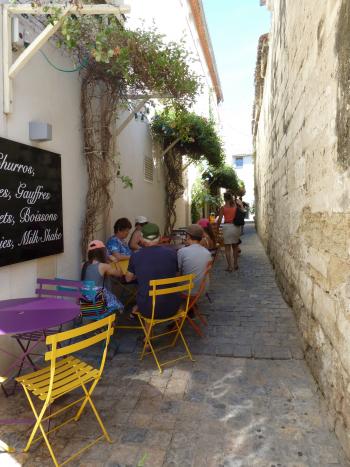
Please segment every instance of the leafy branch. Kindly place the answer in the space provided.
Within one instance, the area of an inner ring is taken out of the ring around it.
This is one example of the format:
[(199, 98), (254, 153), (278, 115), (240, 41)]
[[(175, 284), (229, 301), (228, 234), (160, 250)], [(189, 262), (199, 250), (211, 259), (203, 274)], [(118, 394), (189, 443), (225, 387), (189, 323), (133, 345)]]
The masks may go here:
[[(165, 233), (169, 234), (174, 227), (176, 220), (176, 201), (182, 196), (184, 189), (182, 177), (183, 173), (191, 163), (197, 163), (205, 162), (214, 167), (218, 167), (222, 165), (224, 160), (224, 152), (222, 143), (216, 131), (214, 122), (196, 114), (180, 109), (172, 108), (167, 108), (160, 114), (156, 115), (152, 122), (151, 128), (154, 136), (161, 144), (163, 148), (163, 153), (166, 170), (166, 220)], [(183, 155), (188, 159), (187, 164), (183, 166)]]
[[(157, 94), (166, 104), (178, 109), (183, 109), (192, 105), (201, 89), (199, 77), (192, 71), (192, 58), (186, 48), (185, 42), (166, 41), (165, 36), (159, 33), (155, 27), (147, 30), (143, 28), (132, 30), (123, 25), (114, 15), (82, 15), (79, 10), (79, 0), (69, 2), (77, 7), (74, 14), (64, 16), (67, 7), (57, 8), (49, 4), (45, 6), (46, 21), (52, 24), (61, 21), (60, 34), (57, 41), (58, 47), (65, 47), (82, 66), (81, 73), (82, 87), (81, 100), (82, 122), (84, 141), (84, 154), (86, 162), (89, 182), (86, 205), (85, 221), (83, 227), (82, 250), (85, 254), (86, 245), (103, 223), (111, 203), (110, 185), (118, 176), (126, 187), (133, 183), (129, 177), (118, 174), (115, 146), (115, 123), (118, 110), (128, 104), (130, 95), (144, 95)], [(38, 6), (39, 2), (35, 2), (32, 6)]]

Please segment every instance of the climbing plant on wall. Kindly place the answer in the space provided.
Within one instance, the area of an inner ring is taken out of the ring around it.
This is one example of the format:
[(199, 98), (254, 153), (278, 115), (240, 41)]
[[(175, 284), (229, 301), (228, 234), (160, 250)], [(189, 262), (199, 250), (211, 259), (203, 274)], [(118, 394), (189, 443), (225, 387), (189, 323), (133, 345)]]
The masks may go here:
[(210, 167), (203, 173), (202, 178), (207, 184), (210, 189), (211, 194), (215, 195), (220, 188), (224, 188), (229, 191), (234, 195), (239, 196), (243, 196), (245, 191), (243, 181), (239, 179), (234, 169), (230, 166), (226, 164), (216, 167)]
[[(224, 153), (222, 143), (216, 131), (214, 122), (196, 114), (182, 109), (180, 110), (167, 108), (153, 119), (151, 127), (154, 137), (161, 142), (164, 158), (166, 182), (166, 218), (165, 233), (169, 234), (174, 227), (176, 220), (176, 201), (182, 196), (184, 189), (182, 176), (188, 164), (206, 161), (214, 167), (220, 166), (223, 162), (224, 158)], [(187, 164), (184, 166), (184, 156), (186, 156)]]
[[(80, 15), (78, 9), (77, 14), (64, 17), (57, 44), (69, 51), (81, 65), (81, 104), (84, 145), (84, 154), (87, 166), (88, 178), (88, 188), (85, 217), (82, 235), (82, 252), (85, 254), (87, 244), (103, 221), (103, 217), (111, 204), (110, 186), (118, 171), (114, 145), (114, 127), (117, 111), (128, 102), (131, 96), (146, 96), (156, 93), (168, 106), (171, 102), (178, 108), (184, 108), (192, 104), (200, 87), (199, 79), (192, 71), (190, 57), (183, 42), (166, 42), (163, 36), (155, 28), (130, 30), (113, 15)], [(53, 23), (62, 16), (62, 9), (48, 6), (46, 10), (48, 22)]]

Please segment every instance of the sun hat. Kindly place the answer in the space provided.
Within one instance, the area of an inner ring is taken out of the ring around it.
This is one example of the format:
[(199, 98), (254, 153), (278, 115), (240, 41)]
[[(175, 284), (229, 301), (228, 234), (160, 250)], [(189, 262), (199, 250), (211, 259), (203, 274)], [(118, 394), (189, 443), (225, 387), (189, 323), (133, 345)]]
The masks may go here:
[(210, 223), (208, 219), (207, 218), (203, 218), (199, 220), (198, 220), (197, 224), (203, 228), (208, 227), (209, 223)]
[(152, 223), (147, 223), (147, 224), (143, 226), (141, 230), (142, 234), (144, 240), (149, 241), (154, 241), (160, 238), (160, 232), (159, 228), (156, 224)]
[(187, 227), (186, 232), (192, 237), (196, 239), (201, 240), (203, 236), (204, 232), (202, 227), (200, 225), (196, 224), (191, 224), (191, 225)]
[(90, 242), (88, 246), (88, 251), (90, 251), (101, 248), (105, 248), (105, 244), (102, 241), (98, 240), (94, 240)]
[(148, 219), (144, 216), (137, 216), (135, 219), (135, 224), (143, 224), (148, 222)]

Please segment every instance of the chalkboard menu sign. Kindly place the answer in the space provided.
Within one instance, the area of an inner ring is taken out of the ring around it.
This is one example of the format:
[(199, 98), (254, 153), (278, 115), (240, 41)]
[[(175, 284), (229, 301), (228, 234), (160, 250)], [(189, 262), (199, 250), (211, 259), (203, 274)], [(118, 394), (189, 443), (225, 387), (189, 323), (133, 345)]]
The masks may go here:
[(7, 265), (63, 252), (62, 190), (61, 185), (61, 156), (51, 152), (8, 140), (0, 137), (0, 266)]

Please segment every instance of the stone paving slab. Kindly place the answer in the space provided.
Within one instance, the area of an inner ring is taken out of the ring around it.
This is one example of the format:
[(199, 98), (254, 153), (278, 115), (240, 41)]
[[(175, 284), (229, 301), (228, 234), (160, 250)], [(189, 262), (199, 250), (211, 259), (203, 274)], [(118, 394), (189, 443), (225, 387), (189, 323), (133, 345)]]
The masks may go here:
[[(94, 400), (113, 440), (112, 444), (102, 441), (71, 464), (76, 466), (139, 467), (306, 467), (350, 466), (334, 434), (329, 432), (322, 398), (303, 358), (302, 348), (292, 312), (283, 300), (274, 281), (272, 269), (252, 228), (248, 226), (243, 241), (239, 272), (225, 273), (222, 259), (216, 264), (210, 291), (212, 302), (203, 301), (201, 307), (209, 322), (202, 340), (187, 327), (186, 332), (196, 361), (183, 360), (168, 368), (160, 376), (150, 357), (140, 363), (137, 355), (141, 345), (139, 334), (120, 331), (112, 345), (105, 373), (94, 394)], [(46, 447), (39, 443), (28, 455), (21, 452), (28, 435), (28, 425), (1, 425), (0, 439), (16, 448), (15, 454), (0, 453), (0, 466), (19, 465), (34, 467), (51, 465)], [(65, 457), (99, 432), (91, 411), (87, 411), (79, 424), (67, 425), (50, 437), (59, 455)], [(14, 396), (7, 399), (0, 395), (0, 418), (29, 418), (31, 414), (24, 396), (19, 390)], [(92, 351), (88, 357), (92, 362), (96, 357)]]
[[(101, 442), (85, 453), (74, 465), (85, 466), (145, 466), (156, 467), (191, 466), (195, 467), (212, 466), (219, 467), (240, 466), (349, 466), (334, 435), (328, 431), (323, 405), (316, 386), (303, 360), (261, 360), (205, 356), (199, 355), (195, 362), (185, 361), (159, 375), (152, 361), (139, 362), (133, 354), (118, 354), (109, 364), (102, 381), (96, 390), (94, 398), (113, 440), (113, 444)], [(97, 432), (97, 425), (91, 413), (87, 412), (82, 419), (81, 424), (66, 426), (50, 437), (61, 455), (66, 456)], [(4, 466), (11, 459), (29, 467), (50, 465), (45, 446), (38, 446), (29, 454), (0, 454), (0, 465)], [(18, 393), (13, 397), (1, 402), (0, 415), (30, 417), (22, 394)], [(25, 426), (0, 427), (0, 439), (13, 445), (19, 450), (23, 447), (28, 434)]]
[[(238, 271), (231, 273), (225, 272), (225, 262), (222, 254), (219, 257), (212, 274), (209, 292), (211, 303), (205, 298), (200, 302), (200, 307), (208, 322), (208, 326), (203, 328), (205, 337), (201, 340), (189, 326), (184, 330), (194, 355), (205, 355), (262, 359), (303, 359), (302, 345), (296, 323), (291, 309), (285, 302), (275, 282), (273, 270), (252, 225), (248, 224), (245, 228), (246, 232), (243, 236), (242, 251)], [(137, 332), (120, 331), (118, 341), (118, 353), (127, 353), (138, 352), (140, 348), (139, 340), (140, 336)]]

